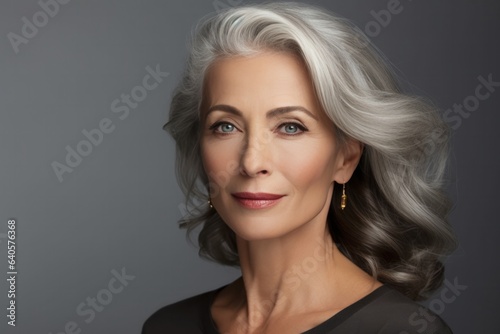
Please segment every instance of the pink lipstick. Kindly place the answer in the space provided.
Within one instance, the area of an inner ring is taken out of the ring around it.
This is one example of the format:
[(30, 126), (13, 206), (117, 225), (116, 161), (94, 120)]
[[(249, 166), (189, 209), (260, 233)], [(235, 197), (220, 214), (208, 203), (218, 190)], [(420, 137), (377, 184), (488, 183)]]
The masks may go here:
[(237, 192), (239, 193), (232, 193), (232, 196), (237, 200), (239, 204), (246, 208), (253, 209), (258, 209), (267, 208), (277, 204), (284, 195), (265, 193)]

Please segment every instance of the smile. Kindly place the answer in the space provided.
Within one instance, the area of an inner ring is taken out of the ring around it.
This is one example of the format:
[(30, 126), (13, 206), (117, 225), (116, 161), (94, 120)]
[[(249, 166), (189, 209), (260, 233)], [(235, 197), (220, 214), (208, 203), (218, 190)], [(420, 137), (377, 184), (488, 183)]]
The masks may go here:
[(256, 193), (242, 192), (240, 193), (233, 193), (232, 195), (237, 201), (241, 205), (246, 208), (253, 209), (258, 209), (267, 208), (276, 205), (281, 199), (285, 195), (280, 195), (264, 193)]

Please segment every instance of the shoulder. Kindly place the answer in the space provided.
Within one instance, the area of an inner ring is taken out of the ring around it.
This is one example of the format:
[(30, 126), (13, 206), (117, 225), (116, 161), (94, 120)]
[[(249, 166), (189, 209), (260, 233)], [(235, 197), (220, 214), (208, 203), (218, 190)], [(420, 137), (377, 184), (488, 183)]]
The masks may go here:
[(366, 330), (372, 331), (377, 328), (377, 333), (382, 334), (396, 333), (401, 334), (423, 333), (434, 334), (450, 334), (453, 332), (441, 317), (424, 306), (410, 299), (389, 285), (383, 285), (373, 299), (357, 312), (351, 320), (360, 319), (366, 326)]
[(199, 294), (163, 307), (154, 312), (144, 323), (141, 334), (172, 333), (205, 333), (206, 321), (210, 319), (208, 312), (211, 300), (213, 296), (220, 288), (216, 289)]

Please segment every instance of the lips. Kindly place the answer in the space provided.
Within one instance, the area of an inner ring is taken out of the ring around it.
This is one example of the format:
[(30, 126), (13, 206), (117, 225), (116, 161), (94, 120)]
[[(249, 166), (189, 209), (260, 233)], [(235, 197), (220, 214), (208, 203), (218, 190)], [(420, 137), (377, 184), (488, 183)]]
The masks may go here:
[(233, 193), (232, 196), (243, 199), (260, 200), (275, 200), (280, 198), (284, 196), (285, 195), (281, 195), (266, 193), (258, 193), (244, 192), (240, 192), (238, 193)]
[(239, 204), (247, 208), (253, 209), (257, 209), (266, 208), (274, 205), (278, 203), (279, 201), (284, 195), (265, 193), (238, 192), (240, 193), (232, 193), (232, 196), (237, 200)]

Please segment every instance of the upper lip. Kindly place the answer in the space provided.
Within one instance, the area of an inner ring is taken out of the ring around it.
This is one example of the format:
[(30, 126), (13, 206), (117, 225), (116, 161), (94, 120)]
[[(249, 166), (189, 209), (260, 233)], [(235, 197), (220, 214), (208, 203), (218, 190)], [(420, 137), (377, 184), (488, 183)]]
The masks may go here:
[(258, 193), (246, 192), (240, 192), (236, 193), (232, 193), (233, 196), (239, 198), (243, 199), (262, 200), (273, 200), (278, 199), (284, 196), (284, 195), (275, 194), (259, 192)]

